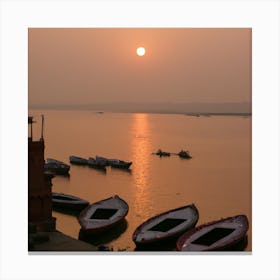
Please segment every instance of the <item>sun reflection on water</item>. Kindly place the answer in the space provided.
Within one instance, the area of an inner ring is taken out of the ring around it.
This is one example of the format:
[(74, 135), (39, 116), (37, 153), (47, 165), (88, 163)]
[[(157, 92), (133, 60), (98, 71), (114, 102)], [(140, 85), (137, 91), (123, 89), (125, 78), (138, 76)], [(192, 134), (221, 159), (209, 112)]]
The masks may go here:
[(133, 172), (134, 178), (133, 182), (134, 184), (134, 200), (135, 214), (139, 217), (143, 218), (147, 218), (149, 214), (151, 206), (149, 185), (150, 171), (151, 140), (151, 134), (149, 124), (149, 116), (146, 114), (133, 114), (132, 141)]

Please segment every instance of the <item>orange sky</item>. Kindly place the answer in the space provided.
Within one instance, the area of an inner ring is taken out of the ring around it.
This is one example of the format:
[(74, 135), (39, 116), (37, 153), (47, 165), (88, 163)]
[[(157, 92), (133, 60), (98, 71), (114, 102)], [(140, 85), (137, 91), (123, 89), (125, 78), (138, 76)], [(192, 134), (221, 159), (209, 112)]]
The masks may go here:
[[(245, 28), (227, 29), (153, 28), (86, 28), (82, 29), (42, 28), (30, 28), (29, 32), (28, 49), (29, 105), (110, 103), (114, 102), (251, 102), (251, 29)], [(146, 55), (142, 57), (136, 56), (136, 48), (140, 46), (146, 47)]]

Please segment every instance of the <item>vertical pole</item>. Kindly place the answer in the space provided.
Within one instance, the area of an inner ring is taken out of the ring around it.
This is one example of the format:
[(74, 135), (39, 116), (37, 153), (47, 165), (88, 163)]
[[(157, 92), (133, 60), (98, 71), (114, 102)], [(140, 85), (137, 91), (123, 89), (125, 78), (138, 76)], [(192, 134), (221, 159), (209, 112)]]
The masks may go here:
[(32, 123), (33, 125), (33, 119), (31, 122), (31, 141), (33, 141), (33, 128)]
[(42, 122), (41, 135), (41, 139), (39, 140), (43, 141), (44, 140), (43, 137), (44, 121), (44, 115), (42, 115)]

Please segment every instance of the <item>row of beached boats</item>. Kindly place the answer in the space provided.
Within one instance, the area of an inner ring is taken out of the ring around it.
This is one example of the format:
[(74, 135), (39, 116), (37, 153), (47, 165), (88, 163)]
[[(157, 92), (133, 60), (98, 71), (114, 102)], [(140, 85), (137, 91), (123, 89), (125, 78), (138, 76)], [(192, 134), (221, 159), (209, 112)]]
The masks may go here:
[[(112, 166), (110, 167), (116, 168), (129, 169), (132, 164), (132, 162), (127, 162), (122, 160), (116, 159), (108, 159), (103, 157), (97, 156), (95, 157), (97, 158), (90, 157), (87, 159), (81, 157), (75, 156), (71, 155), (73, 156), (68, 157), (71, 164), (82, 165), (87, 165), (90, 167), (98, 169), (105, 170), (107, 166)], [(50, 172), (56, 175), (69, 175), (70, 167), (70, 165), (58, 160), (50, 158), (47, 158), (44, 165), (44, 171), (46, 172)]]
[[(237, 244), (245, 239), (249, 227), (248, 218), (244, 215), (238, 215), (205, 224), (195, 227), (199, 218), (199, 214), (198, 210), (194, 204), (192, 204), (167, 211), (150, 218), (137, 227), (132, 235), (132, 239), (138, 248), (151, 246), (168, 242), (174, 242), (178, 251), (210, 251), (229, 250)], [(125, 200), (116, 195), (92, 204), (85, 200), (74, 196), (63, 194), (53, 193), (52, 202), (54, 207), (61, 207), (66, 209), (77, 210), (81, 211), (78, 216), (78, 220), (81, 227), (81, 231), (86, 235), (103, 233), (124, 220), (129, 211), (129, 207)]]
[(161, 157), (169, 157), (171, 155), (178, 155), (180, 158), (191, 159), (192, 157), (189, 152), (190, 151), (182, 150), (178, 153), (172, 153), (164, 151), (163, 151), (160, 149), (157, 150), (157, 151), (153, 153), (153, 154), (157, 155)]

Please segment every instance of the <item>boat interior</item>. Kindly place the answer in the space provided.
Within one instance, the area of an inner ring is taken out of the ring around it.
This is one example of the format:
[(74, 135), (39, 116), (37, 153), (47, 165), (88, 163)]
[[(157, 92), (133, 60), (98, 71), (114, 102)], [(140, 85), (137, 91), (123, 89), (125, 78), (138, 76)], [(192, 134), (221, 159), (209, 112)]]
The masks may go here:
[(110, 219), (118, 210), (119, 209), (105, 208), (97, 208), (94, 212), (90, 217), (90, 219)]
[(213, 228), (213, 229), (209, 231), (203, 235), (191, 242), (192, 244), (201, 245), (210, 246), (219, 240), (227, 236), (236, 230), (232, 228)]
[(185, 219), (179, 219), (171, 218), (167, 218), (162, 221), (149, 229), (146, 231), (157, 231), (166, 232), (175, 227), (185, 222), (187, 220)]

